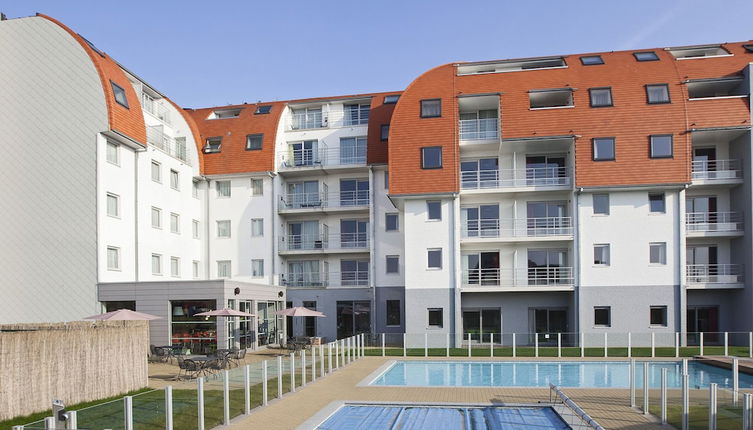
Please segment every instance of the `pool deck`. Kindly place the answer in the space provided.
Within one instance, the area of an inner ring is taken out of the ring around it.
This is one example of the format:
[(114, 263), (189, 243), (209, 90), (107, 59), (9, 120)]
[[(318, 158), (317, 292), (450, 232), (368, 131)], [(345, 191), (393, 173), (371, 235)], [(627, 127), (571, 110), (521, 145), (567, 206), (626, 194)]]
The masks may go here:
[[(454, 387), (445, 388), (427, 387), (398, 387), (356, 386), (361, 381), (390, 360), (442, 360), (465, 361), (472, 360), (489, 361), (489, 358), (445, 357), (428, 358), (418, 357), (365, 357), (278, 400), (271, 401), (267, 407), (254, 410), (250, 416), (237, 418), (228, 428), (235, 430), (256, 428), (279, 429), (295, 429), (333, 401), (352, 401), (496, 404), (505, 403), (533, 403), (549, 401), (549, 390), (544, 388), (488, 388)], [(666, 429), (670, 427), (660, 425), (652, 416), (646, 416), (629, 406), (629, 391), (625, 389), (564, 389), (564, 392), (606, 429)], [(505, 361), (515, 360), (508, 358), (499, 358)], [(527, 357), (524, 361), (536, 361)], [(579, 358), (569, 361), (583, 361)]]

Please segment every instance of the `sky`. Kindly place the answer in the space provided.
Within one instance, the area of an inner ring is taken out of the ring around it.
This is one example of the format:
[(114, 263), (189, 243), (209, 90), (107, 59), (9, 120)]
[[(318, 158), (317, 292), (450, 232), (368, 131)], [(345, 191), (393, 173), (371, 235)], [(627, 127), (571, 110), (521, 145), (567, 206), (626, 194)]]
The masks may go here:
[(0, 10), (12, 19), (40, 12), (57, 18), (183, 107), (206, 107), (242, 103), (401, 90), (422, 73), (441, 64), (459, 61), (475, 61), (737, 41), (753, 40), (753, 1), (749, 0), (588, 0), (513, 1), (461, 0), (402, 0), (234, 1), (154, 0), (148, 1), (0, 0)]

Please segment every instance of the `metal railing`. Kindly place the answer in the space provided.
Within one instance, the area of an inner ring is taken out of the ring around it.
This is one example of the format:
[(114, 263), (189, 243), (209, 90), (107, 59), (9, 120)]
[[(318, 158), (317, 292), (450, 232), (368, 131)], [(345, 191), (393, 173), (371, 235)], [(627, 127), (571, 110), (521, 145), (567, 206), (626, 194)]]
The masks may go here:
[(509, 169), (491, 170), (465, 171), (461, 172), (461, 189), (486, 189), (509, 188), (523, 187), (568, 186), (571, 184), (571, 169), (568, 167), (544, 167), (540, 168)]
[(368, 189), (363, 191), (342, 191), (338, 193), (304, 193), (288, 194), (281, 196), (278, 207), (282, 210), (301, 209), (339, 208), (362, 207), (367, 207), (370, 203), (370, 198)]
[(368, 271), (347, 271), (345, 272), (312, 272), (290, 273), (280, 275), (280, 284), (289, 287), (344, 287), (365, 286), (369, 286), (369, 275)]
[(720, 181), (738, 179), (742, 178), (742, 171), (739, 160), (733, 159), (728, 160), (719, 160), (697, 161), (692, 161), (692, 180), (715, 180)]
[(573, 267), (548, 266), (550, 267), (535, 267), (512, 269), (488, 268), (468, 269), (462, 270), (462, 283), (463, 287), (518, 287), (541, 286), (559, 286), (566, 287), (574, 285)]
[(742, 232), (744, 227), (742, 216), (741, 212), (691, 212), (686, 214), (686, 230), (688, 233), (695, 232)]
[[(571, 417), (565, 418), (568, 425), (572, 428), (585, 428), (597, 430), (604, 430), (604, 428), (593, 419), (558, 387), (550, 383), (550, 403), (554, 403), (558, 400), (575, 416)], [(567, 419), (569, 418), (572, 418), (576, 420)]]
[(171, 125), (170, 112), (168, 108), (164, 105), (162, 100), (158, 100), (153, 98), (149, 95), (143, 92), (141, 94), (142, 105), (143, 109), (167, 125)]
[(178, 159), (187, 164), (190, 164), (187, 158), (186, 139), (185, 137), (172, 138), (163, 133), (163, 126), (147, 126), (147, 142), (151, 145), (174, 158)]
[(497, 139), (499, 135), (498, 130), (499, 121), (495, 118), (491, 118), (487, 119), (459, 120), (459, 130), (460, 140), (490, 140)]
[(466, 239), (479, 238), (524, 238), (560, 236), (573, 236), (572, 217), (540, 217), (538, 218), (497, 219), (467, 220), (461, 227), (461, 237)]
[(294, 130), (305, 129), (324, 128), (328, 126), (327, 119), (321, 111), (303, 112), (297, 112), (293, 111), (291, 114), (291, 129)]
[(365, 107), (352, 110), (346, 109), (340, 110), (304, 112), (292, 112), (290, 126), (291, 130), (315, 129), (320, 128), (334, 128), (364, 125), (368, 125), (370, 110), (368, 107)]
[(368, 233), (362, 233), (319, 234), (284, 235), (280, 239), (280, 250), (295, 251), (311, 250), (315, 251), (319, 250), (338, 249), (350, 249), (354, 250), (365, 249), (369, 248), (369, 240)]
[(355, 166), (366, 165), (367, 159), (367, 147), (365, 143), (354, 146), (344, 146), (328, 148), (320, 143), (319, 148), (309, 149), (296, 149), (280, 155), (280, 167), (284, 169), (291, 169), (312, 167), (333, 166)]
[(686, 266), (686, 278), (688, 284), (734, 284), (743, 282), (743, 267), (739, 264), (690, 264)]

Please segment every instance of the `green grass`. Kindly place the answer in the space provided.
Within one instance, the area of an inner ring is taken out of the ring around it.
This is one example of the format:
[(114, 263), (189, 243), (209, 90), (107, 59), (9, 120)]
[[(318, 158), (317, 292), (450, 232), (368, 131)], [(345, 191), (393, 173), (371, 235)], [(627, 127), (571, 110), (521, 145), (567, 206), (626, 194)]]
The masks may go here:
[[(719, 406), (717, 412), (717, 430), (737, 430), (742, 428), (742, 406), (738, 407), (729, 406), (725, 407)], [(699, 405), (691, 405), (689, 409), (689, 429), (708, 429), (708, 407)], [(668, 423), (678, 429), (682, 427), (682, 405), (667, 405), (667, 419)], [(652, 404), (649, 408), (649, 412), (658, 417), (660, 416), (660, 406)]]
[[(516, 347), (516, 357), (536, 357), (535, 347), (526, 346)], [(632, 347), (631, 354), (634, 358), (651, 357), (651, 347)], [(675, 347), (658, 347), (654, 349), (655, 357), (675, 357)], [(558, 357), (558, 351), (557, 347), (541, 346), (538, 352), (538, 357)], [(581, 357), (581, 349), (578, 347), (561, 347), (561, 357)], [(689, 357), (700, 355), (700, 347), (680, 347), (679, 352), (679, 357)], [(730, 356), (749, 357), (749, 347), (737, 347), (729, 346), (728, 351)], [(608, 357), (628, 357), (628, 349), (624, 347), (608, 347)], [(477, 346), (472, 348), (471, 353), (473, 357), (491, 357), (490, 347)], [(584, 356), (592, 358), (604, 357), (604, 347), (600, 348), (584, 348)], [(512, 347), (494, 347), (494, 357), (512, 357)], [(724, 355), (724, 348), (720, 346), (708, 346), (704, 348), (704, 355)], [(405, 355), (411, 357), (425, 357), (425, 348), (408, 348)], [(450, 348), (449, 355), (456, 357), (468, 357), (468, 348)], [(385, 348), (385, 356), (399, 357), (404, 355), (403, 348), (393, 348)], [(428, 348), (428, 356), (447, 356), (447, 348)], [(382, 348), (375, 348), (366, 348), (365, 356), (382, 356)]]

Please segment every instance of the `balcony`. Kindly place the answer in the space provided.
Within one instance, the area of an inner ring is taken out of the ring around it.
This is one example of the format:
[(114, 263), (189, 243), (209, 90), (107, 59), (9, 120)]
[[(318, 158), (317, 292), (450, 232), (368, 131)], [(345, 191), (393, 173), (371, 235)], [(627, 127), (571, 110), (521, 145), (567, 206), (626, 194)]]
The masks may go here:
[(280, 238), (279, 249), (279, 253), (289, 255), (311, 254), (334, 253), (362, 253), (369, 252), (369, 245), (370, 241), (367, 233), (342, 233), (338, 234), (317, 234), (285, 235)]
[(514, 269), (482, 268), (478, 269), (467, 269), (462, 271), (462, 288), (473, 291), (483, 291), (487, 290), (494, 291), (547, 290), (572, 290), (574, 285), (573, 267), (566, 267), (552, 266), (550, 267), (537, 267)]
[(369, 117), (370, 110), (368, 106), (359, 105), (357, 108), (346, 108), (342, 110), (335, 110), (325, 111), (317, 110), (299, 111), (295, 110), (291, 112), (290, 121), (290, 130), (301, 130), (327, 128), (339, 128), (344, 127), (367, 126)]
[(167, 125), (171, 125), (170, 113), (169, 109), (165, 106), (163, 101), (156, 99), (150, 95), (142, 91), (141, 96), (141, 102), (143, 110), (145, 111)]
[(711, 185), (734, 184), (738, 184), (742, 183), (742, 171), (739, 160), (714, 160), (692, 161), (692, 185)]
[(499, 136), (498, 129), (499, 120), (495, 118), (487, 118), (485, 119), (479, 119), (459, 120), (459, 133), (461, 141), (474, 141), (497, 140)]
[(573, 236), (572, 217), (543, 217), (541, 218), (494, 219), (471, 220), (461, 226), (461, 237), (463, 242), (523, 241), (534, 240), (571, 240)]
[(186, 138), (184, 137), (172, 138), (163, 133), (163, 126), (147, 126), (147, 141), (150, 145), (190, 166), (190, 163), (187, 158), (186, 143)]
[(571, 169), (567, 167), (544, 167), (540, 168), (510, 169), (468, 171), (461, 172), (461, 189), (465, 191), (484, 192), (495, 192), (504, 191), (508, 192), (523, 191), (539, 191), (565, 190), (571, 188)]
[(686, 266), (686, 281), (688, 288), (743, 288), (743, 266), (738, 264), (691, 264)]
[(744, 231), (744, 224), (741, 212), (692, 212), (686, 214), (686, 232), (688, 237), (708, 237), (731, 236), (741, 236)]
[(338, 287), (369, 287), (369, 276), (368, 272), (360, 271), (352, 271), (348, 272), (314, 272), (298, 273), (280, 274), (280, 284), (292, 288), (315, 288)]
[(367, 165), (367, 152), (366, 141), (365, 138), (356, 145), (342, 146), (330, 148), (320, 143), (317, 148), (309, 149), (292, 149), (286, 153), (280, 155), (279, 160), (279, 170), (288, 173), (292, 173), (296, 171), (304, 173), (313, 169), (326, 170), (332, 168), (342, 171), (350, 169), (359, 169)]
[(278, 203), (278, 208), (281, 213), (304, 213), (319, 212), (323, 213), (338, 212), (355, 212), (369, 210), (370, 200), (369, 191), (342, 191), (339, 193), (308, 193), (288, 194), (281, 197)]

